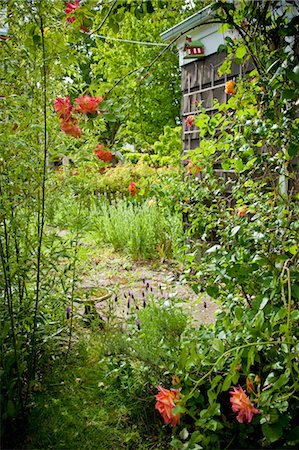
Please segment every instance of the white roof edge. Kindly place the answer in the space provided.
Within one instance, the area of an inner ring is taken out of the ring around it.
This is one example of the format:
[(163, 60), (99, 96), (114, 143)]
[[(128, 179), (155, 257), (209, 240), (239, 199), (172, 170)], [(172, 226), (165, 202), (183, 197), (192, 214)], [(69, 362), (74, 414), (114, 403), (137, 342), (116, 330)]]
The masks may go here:
[(211, 10), (212, 3), (181, 22), (171, 28), (160, 34), (162, 41), (166, 41), (170, 40), (183, 33), (188, 31), (194, 27), (203, 23), (214, 15), (214, 11)]

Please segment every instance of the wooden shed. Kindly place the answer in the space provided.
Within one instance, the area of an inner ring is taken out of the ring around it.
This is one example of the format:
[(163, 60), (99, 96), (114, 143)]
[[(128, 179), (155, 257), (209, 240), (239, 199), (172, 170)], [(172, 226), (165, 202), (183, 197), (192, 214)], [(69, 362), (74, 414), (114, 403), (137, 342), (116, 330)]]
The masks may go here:
[[(233, 62), (231, 66), (231, 71), (229, 75), (218, 75), (218, 69), (226, 58), (226, 53), (218, 53), (219, 46), (226, 43), (225, 37), (235, 38), (236, 36), (232, 30), (221, 31), (221, 23), (213, 23), (214, 14), (211, 4), (161, 34), (162, 41), (169, 42), (177, 38), (176, 42), (179, 50), (179, 63), (181, 70), (182, 112), (182, 154), (199, 147), (199, 131), (195, 125), (191, 126), (186, 123), (187, 117), (196, 114), (198, 102), (208, 113), (213, 114), (216, 110), (213, 105), (214, 98), (221, 103), (228, 101), (228, 96), (225, 92), (225, 86), (226, 82), (244, 74), (254, 68), (250, 62), (240, 65)], [(282, 192), (299, 192), (298, 161), (298, 156), (289, 163), (289, 180), (283, 177), (283, 182), (279, 181)], [(228, 180), (234, 177), (234, 172), (230, 170), (224, 170), (215, 164), (214, 169), (216, 174)]]
[[(217, 23), (211, 23), (213, 19), (213, 12), (210, 5), (208, 6), (161, 34), (161, 37), (164, 41), (169, 42), (177, 37), (177, 43), (179, 51), (179, 62), (181, 69), (181, 80), (182, 98), (183, 152), (194, 149), (199, 145), (199, 136), (198, 129), (194, 126), (190, 128), (186, 124), (187, 117), (195, 113), (197, 102), (201, 102), (201, 104), (208, 112), (213, 113), (213, 100), (217, 98), (220, 103), (226, 102), (228, 96), (225, 93), (225, 83), (249, 69), (233, 62), (230, 75), (218, 76), (218, 69), (224, 60), (225, 54), (216, 52), (220, 45), (225, 43), (225, 36), (233, 37), (232, 31), (219, 32), (221, 24)], [(202, 44), (202, 51), (197, 50), (193, 51), (188, 49), (188, 42), (196, 48), (196, 43)]]

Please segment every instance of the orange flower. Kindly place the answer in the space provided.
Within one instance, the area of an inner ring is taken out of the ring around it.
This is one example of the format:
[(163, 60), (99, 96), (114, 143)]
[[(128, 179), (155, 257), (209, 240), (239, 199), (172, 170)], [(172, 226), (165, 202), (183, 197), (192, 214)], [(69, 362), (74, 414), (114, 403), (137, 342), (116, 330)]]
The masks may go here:
[(244, 205), (238, 208), (237, 209), (237, 215), (240, 217), (245, 217), (248, 213), (248, 209), (247, 205)]
[(88, 113), (94, 114), (96, 113), (99, 105), (99, 103), (103, 101), (104, 97), (100, 97), (80, 96), (74, 101), (77, 105), (75, 109), (76, 112), (84, 114), (90, 114)]
[(157, 401), (155, 407), (159, 412), (162, 416), (165, 424), (171, 423), (173, 427), (180, 423), (180, 413), (173, 415), (173, 410), (175, 406), (175, 403), (181, 400), (180, 389), (175, 389), (171, 388), (170, 390), (160, 387), (162, 386), (157, 386), (157, 389), (160, 391), (155, 397)]
[(195, 120), (195, 116), (191, 115), (189, 115), (186, 120), (186, 125), (189, 129), (190, 128), (194, 125)]
[(57, 97), (54, 102), (54, 109), (57, 114), (58, 112), (59, 118), (67, 120), (69, 118), (72, 110), (72, 106), (70, 102), (70, 98), (71, 97), (67, 96), (63, 98), (61, 98)]
[(236, 83), (232, 80), (231, 80), (227, 82), (226, 81), (225, 89), (225, 93), (231, 95), (235, 93), (235, 87)]
[(230, 400), (232, 407), (233, 412), (238, 412), (237, 419), (238, 423), (248, 422), (249, 424), (252, 420), (254, 414), (260, 414), (260, 410), (259, 412), (250, 401), (249, 397), (247, 396), (245, 392), (239, 384), (239, 388), (233, 387), (233, 391), (230, 391), (231, 396)]
[(137, 192), (137, 187), (135, 182), (130, 182), (128, 189), (130, 193), (133, 197), (136, 196)]
[(63, 118), (60, 123), (61, 130), (66, 134), (76, 138), (78, 138), (80, 137), (82, 132), (80, 128), (78, 126), (78, 121), (77, 119), (73, 119), (69, 118), (65, 120)]
[(201, 172), (202, 168), (202, 166), (195, 165), (192, 161), (193, 160), (189, 160), (188, 165), (187, 163), (186, 168), (189, 174), (199, 174)]
[(113, 154), (111, 151), (107, 150), (105, 150), (105, 148), (104, 144), (98, 144), (94, 152), (99, 159), (105, 162), (111, 162), (113, 158)]

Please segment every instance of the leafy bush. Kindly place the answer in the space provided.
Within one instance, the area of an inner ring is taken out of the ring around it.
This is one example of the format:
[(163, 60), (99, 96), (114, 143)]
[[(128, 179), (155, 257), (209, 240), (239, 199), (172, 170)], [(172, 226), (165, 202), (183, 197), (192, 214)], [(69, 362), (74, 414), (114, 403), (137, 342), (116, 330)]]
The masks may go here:
[(154, 150), (154, 154), (151, 158), (155, 164), (159, 166), (170, 165), (179, 165), (181, 157), (182, 146), (181, 135), (182, 132), (181, 127), (172, 128), (167, 125), (164, 129), (164, 133), (160, 136), (158, 141), (153, 146)]

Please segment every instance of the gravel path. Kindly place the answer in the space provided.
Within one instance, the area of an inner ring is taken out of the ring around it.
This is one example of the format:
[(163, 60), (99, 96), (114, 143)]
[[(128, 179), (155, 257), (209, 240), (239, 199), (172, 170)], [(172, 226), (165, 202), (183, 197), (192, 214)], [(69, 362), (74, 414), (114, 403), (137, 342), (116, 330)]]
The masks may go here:
[[(179, 299), (178, 305), (187, 311), (193, 318), (195, 324), (208, 324), (214, 322), (217, 305), (204, 295), (196, 295), (190, 287), (182, 281), (177, 263), (168, 262), (134, 262), (122, 255), (113, 252), (107, 249), (101, 250), (101, 257), (92, 257), (89, 269), (84, 275), (82, 287), (86, 288), (93, 287), (105, 287), (113, 292), (113, 297), (117, 293), (118, 303), (118, 316), (121, 316), (127, 307), (127, 297), (129, 292), (133, 294), (136, 304), (142, 307), (143, 297), (154, 295), (156, 299), (161, 299), (161, 301), (169, 301), (173, 298)], [(105, 309), (106, 304), (97, 304), (97, 309)]]

